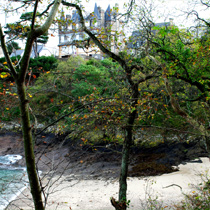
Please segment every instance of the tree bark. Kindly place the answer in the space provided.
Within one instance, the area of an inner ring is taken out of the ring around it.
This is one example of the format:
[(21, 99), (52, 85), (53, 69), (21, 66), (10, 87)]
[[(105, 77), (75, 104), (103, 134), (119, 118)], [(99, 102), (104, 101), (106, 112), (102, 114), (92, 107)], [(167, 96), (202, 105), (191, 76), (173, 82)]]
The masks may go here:
[(30, 118), (28, 106), (28, 101), (26, 96), (25, 85), (24, 83), (17, 83), (18, 94), (19, 98), (19, 105), (21, 113), (22, 129), (23, 136), (24, 140), (24, 147), (26, 164), (27, 170), (30, 186), (35, 208), (37, 210), (43, 210), (45, 209), (43, 204), (40, 185), (38, 177), (38, 173), (35, 166), (35, 159), (33, 145), (33, 140), (32, 135), (30, 122)]
[(123, 144), (123, 148), (121, 164), (121, 170), (119, 184), (119, 198), (118, 198), (120, 203), (122, 204), (122, 208), (123, 210), (127, 208), (127, 182), (128, 168), (129, 162), (130, 150), (132, 143), (132, 127), (127, 127), (125, 130), (126, 134), (125, 139)]
[(31, 52), (34, 41), (37, 37), (44, 34), (49, 28), (58, 10), (61, 0), (55, 0), (54, 4), (48, 17), (45, 22), (40, 28), (34, 29), (35, 18), (36, 16), (37, 6), (39, 1), (37, 0), (34, 7), (34, 13), (31, 26), (31, 29), (28, 35), (24, 53), (23, 57), (21, 61), (20, 70), (21, 71), (17, 72), (10, 58), (7, 50), (1, 25), (0, 26), (0, 36), (2, 48), (9, 68), (9, 71), (12, 75), (15, 81), (17, 88), (19, 100), (19, 106), (21, 114), (22, 127), (22, 131), (24, 140), (24, 144), (25, 158), (28, 176), (30, 186), (35, 208), (37, 210), (44, 210), (45, 208), (42, 199), (42, 194), (40, 185), (38, 177), (38, 173), (36, 169), (35, 158), (33, 146), (32, 132), (31, 127), (30, 120), (30, 116), (27, 97), (26, 93), (25, 80), (28, 68), (30, 57)]

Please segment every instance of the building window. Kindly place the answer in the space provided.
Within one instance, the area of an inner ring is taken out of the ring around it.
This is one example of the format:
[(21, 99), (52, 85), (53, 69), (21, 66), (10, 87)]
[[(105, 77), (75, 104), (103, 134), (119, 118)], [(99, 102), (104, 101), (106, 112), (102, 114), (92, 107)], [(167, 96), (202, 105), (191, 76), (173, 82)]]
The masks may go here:
[(64, 36), (61, 36), (61, 42), (64, 42)]
[(89, 27), (89, 21), (86, 20), (85, 22), (85, 26), (88, 27)]
[(94, 20), (90, 19), (90, 27), (93, 27), (93, 21)]

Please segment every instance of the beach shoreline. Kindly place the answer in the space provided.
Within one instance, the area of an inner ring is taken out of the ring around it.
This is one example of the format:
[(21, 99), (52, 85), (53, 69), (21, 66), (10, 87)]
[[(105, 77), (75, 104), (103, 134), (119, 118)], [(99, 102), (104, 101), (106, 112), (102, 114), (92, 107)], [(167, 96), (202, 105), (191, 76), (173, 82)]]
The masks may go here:
[[(159, 176), (147, 177), (128, 177), (128, 198), (130, 201), (130, 205), (129, 209), (133, 210), (140, 209), (150, 204), (144, 201), (147, 199), (153, 199), (155, 200), (166, 209), (172, 209), (174, 204), (181, 202), (184, 198), (184, 194), (191, 193), (195, 190), (194, 186), (197, 186), (201, 183), (203, 176), (207, 176), (209, 172), (210, 163), (208, 158), (202, 158), (199, 160), (179, 165), (180, 170), (169, 174), (164, 174)], [(97, 179), (81, 179), (73, 174), (69, 175), (65, 175), (52, 186), (54, 193), (49, 191), (50, 194), (46, 210), (56, 209), (61, 210), (65, 210), (69, 209), (76, 210), (109, 210), (114, 209), (111, 205), (110, 198), (113, 197), (117, 199), (118, 195), (118, 179), (106, 179), (102, 177)], [(22, 195), (18, 197), (18, 200), (14, 204), (25, 210), (32, 209), (32, 201), (25, 202), (24, 206), (22, 199), (31, 195), (27, 188)], [(43, 184), (50, 180), (48, 175), (43, 181)], [(57, 180), (58, 176), (56, 175), (51, 181)]]
[[(63, 210), (67, 209), (84, 210), (108, 210), (115, 209), (111, 206), (110, 197), (118, 198), (120, 168), (121, 158), (120, 150), (116, 148), (116, 152), (100, 146), (98, 147), (80, 146), (80, 143), (76, 142), (76, 146), (70, 139), (65, 142), (52, 134), (41, 136), (35, 146), (35, 152), (38, 170), (42, 171), (42, 188), (46, 184), (54, 183), (50, 189), (45, 188), (45, 191), (50, 194), (46, 210), (57, 209)], [(183, 145), (179, 143), (170, 145), (162, 145), (158, 148), (155, 148), (142, 151), (137, 148), (134, 149), (131, 155), (131, 160), (129, 168), (128, 189), (128, 199), (131, 200), (130, 209), (142, 209), (140, 205), (147, 205), (145, 201), (151, 193), (152, 198), (156, 199), (156, 194), (160, 202), (164, 201), (163, 205), (167, 205), (173, 201), (177, 202), (183, 197), (178, 185), (188, 192), (193, 190), (188, 186), (194, 180), (189, 180), (189, 177), (196, 179), (197, 175), (194, 169), (197, 168), (200, 174), (201, 169), (210, 166), (208, 158), (200, 159), (203, 161), (191, 162), (184, 164), (179, 164), (183, 161), (187, 161), (195, 154), (194, 150), (190, 150), (190, 144)], [(23, 143), (21, 134), (10, 133), (12, 134), (0, 135), (0, 155), (11, 154), (19, 154), (24, 157), (17, 162), (17, 166), (25, 166)], [(10, 205), (7, 209), (15, 210), (16, 206), (25, 210), (34, 208), (31, 198), (30, 191), (27, 187)], [(170, 164), (176, 166), (174, 171), (167, 167), (171, 173), (158, 170), (161, 165), (165, 165)], [(138, 171), (134, 170), (142, 164), (148, 166), (144, 171)], [(173, 196), (171, 198), (167, 195), (174, 195), (177, 193), (177, 199)], [(160, 153), (152, 153), (158, 149)], [(190, 155), (187, 156), (185, 147)]]

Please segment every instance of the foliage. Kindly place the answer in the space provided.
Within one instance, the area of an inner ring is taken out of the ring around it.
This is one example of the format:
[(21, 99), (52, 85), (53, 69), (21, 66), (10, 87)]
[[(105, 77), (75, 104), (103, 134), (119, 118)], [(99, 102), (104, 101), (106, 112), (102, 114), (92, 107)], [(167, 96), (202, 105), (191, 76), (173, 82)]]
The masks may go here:
[(20, 113), (18, 107), (18, 101), (17, 96), (16, 89), (14, 86), (14, 82), (0, 80), (0, 99), (1, 103), (0, 112), (2, 117), (1, 118), (2, 121), (9, 121), (18, 120), (19, 118)]
[[(172, 102), (171, 106), (176, 113), (175, 115), (179, 114), (181, 117), (194, 127), (196, 127), (198, 132), (205, 136), (209, 135), (206, 129), (209, 125), (208, 115), (210, 114), (207, 108), (209, 105), (210, 76), (208, 72), (209, 66), (205, 59), (209, 57), (209, 47), (208, 49), (209, 38), (203, 40), (191, 33), (183, 30), (180, 30), (174, 26), (165, 28), (161, 28), (155, 37), (151, 41), (153, 48), (151, 52), (162, 65), (163, 77), (163, 81), (167, 81), (167, 85), (165, 84), (168, 93)], [(175, 104), (177, 104), (175, 109), (174, 110)], [(170, 88), (170, 95), (168, 85)]]
[[(18, 55), (19, 56), (15, 56), (11, 57), (11, 60), (12, 62), (19, 61), (21, 57)], [(6, 60), (5, 57), (1, 57), (0, 59), (0, 63), (3, 64), (7, 61)]]
[(105, 96), (115, 94), (116, 91), (114, 87), (114, 84), (110, 77), (109, 70), (101, 65), (102, 66), (97, 66), (102, 68), (97, 68), (93, 62), (94, 66), (89, 62), (85, 65), (80, 65), (75, 71), (72, 77), (73, 82), (72, 85), (72, 93), (73, 97), (79, 97), (89, 95), (92, 93), (97, 91), (97, 94)]
[(208, 210), (210, 207), (210, 192), (209, 181), (208, 176), (204, 176), (204, 174), (201, 174), (202, 181), (198, 186), (194, 186), (194, 190), (190, 193), (185, 195), (185, 200), (182, 201), (181, 204), (175, 205), (175, 209), (178, 210), (192, 210), (190, 209), (198, 210), (202, 209), (203, 210)]
[(32, 58), (30, 60), (29, 65), (29, 69), (33, 69), (31, 70), (35, 73), (46, 72), (56, 68), (58, 64), (58, 60), (53, 56), (40, 56), (42, 57)]
[[(55, 57), (51, 56), (46, 57), (44, 56), (40, 56), (42, 57), (32, 58), (30, 59), (29, 64), (29, 70), (27, 73), (27, 82), (28, 84), (33, 83), (34, 79), (36, 79), (38, 76), (39, 78), (40, 73), (47, 72), (48, 72), (52, 69), (54, 69), (56, 68), (58, 64), (58, 60)], [(17, 94), (17, 92), (14, 87), (15, 83), (14, 84), (14, 80), (11, 75), (7, 72), (5, 72), (3, 68), (0, 68), (0, 91), (3, 94), (4, 91), (2, 91), (7, 89), (9, 93), (13, 94)], [(12, 62), (17, 65), (17, 70), (18, 72), (19, 70), (19, 65), (16, 64), (18, 64), (21, 58), (20, 56), (14, 57), (16, 56), (12, 57), (11, 58)], [(7, 62), (5, 61), (5, 57), (1, 58), (0, 59), (0, 63), (5, 67), (7, 67)], [(15, 113), (11, 112), (10, 118), (7, 119), (13, 119), (16, 115)], [(3, 87), (3, 83), (4, 84), (6, 88)], [(12, 87), (12, 90), (10, 90), (11, 88)]]
[(8, 53), (10, 54), (15, 50), (21, 49), (20, 48), (17, 42), (13, 41), (7, 44)]
[[(119, 199), (118, 206), (127, 209), (121, 205), (126, 203), (126, 194), (127, 186), (126, 182), (130, 149), (134, 142), (135, 135), (145, 132), (144, 128), (151, 126), (170, 126), (180, 130), (189, 128), (185, 120), (193, 125), (197, 124), (207, 126), (209, 122), (209, 93), (210, 87), (209, 60), (209, 36), (205, 39), (194, 38), (192, 34), (175, 26), (165, 27), (154, 27), (151, 32), (151, 22), (146, 24), (148, 33), (144, 45), (145, 49), (139, 49), (140, 53), (132, 54), (125, 48), (119, 55), (111, 52), (111, 41), (120, 46), (122, 41), (118, 38), (121, 32), (116, 32), (114, 37), (109, 35), (111, 27), (106, 28), (107, 33), (96, 36), (85, 27), (84, 19), (80, 16), (80, 23), (84, 31), (89, 35), (91, 42), (98, 46), (102, 52), (112, 58), (99, 61), (93, 59), (86, 61), (78, 57), (72, 57), (66, 62), (59, 62), (58, 65), (53, 57), (31, 60), (29, 70), (28, 68), (29, 56), (25, 53), (20, 67), (12, 64), (8, 58), (7, 63), (3, 61), (1, 77), (4, 81), (1, 85), (1, 95), (11, 97), (17, 92), (19, 96), (25, 143), (32, 150), (24, 157), (28, 158), (30, 154), (33, 155), (31, 128), (30, 121), (34, 121), (29, 114), (42, 122), (53, 123), (59, 121), (58, 125), (60, 133), (66, 130), (71, 132), (71, 137), (80, 137), (84, 144), (102, 140), (106, 143), (121, 142), (123, 143)], [(44, 43), (47, 38), (47, 27), (40, 31), (38, 24), (34, 21), (31, 26), (17, 22), (13, 24), (8, 24), (6, 33), (13, 37), (28, 38), (26, 52), (30, 51), (35, 40)], [(28, 172), (31, 181), (36, 180), (35, 187), (31, 187), (34, 198), (41, 193), (40, 188), (36, 174), (35, 162), (32, 162), (33, 167)], [(11, 75), (5, 69), (12, 73), (19, 91), (11, 92), (4, 80)], [(65, 5), (76, 8), (81, 16), (81, 7), (72, 3), (62, 1)], [(26, 13), (20, 17), (25, 21), (33, 20), (32, 13)], [(31, 80), (32, 75), (36, 83), (28, 89)], [(33, 157), (27, 160), (27, 167), (30, 168)], [(53, 20), (48, 18), (48, 29)], [(43, 41), (38, 38), (41, 33), (43, 37)], [(15, 108), (11, 111), (19, 114)], [(193, 124), (189, 120), (199, 122)], [(208, 134), (201, 132), (202, 136)], [(5, 107), (8, 112), (10, 107)], [(30, 108), (27, 104), (30, 100)], [(36, 73), (41, 75), (37, 78)], [(56, 13), (52, 13), (53, 18)], [(170, 92), (168, 87), (172, 88)], [(41, 195), (38, 200), (41, 201)]]
[[(94, 66), (92, 66), (87, 60), (87, 64), (81, 57), (70, 57), (67, 62), (59, 62), (57, 68), (48, 72), (46, 72), (40, 75), (35, 84), (36, 85), (31, 88), (30, 93), (33, 96), (36, 92), (36, 97), (32, 99), (38, 110), (40, 109), (44, 110), (48, 105), (51, 100), (50, 106), (53, 106), (52, 110), (48, 108), (48, 114), (51, 112), (50, 116), (52, 117), (55, 112), (62, 115), (65, 111), (63, 110), (69, 109), (69, 104), (73, 102), (72, 107), (79, 106), (80, 97), (90, 95), (96, 92), (105, 96), (106, 95), (115, 94), (111, 91), (114, 91), (113, 83), (110, 83), (110, 78), (109, 74), (108, 69), (101, 64), (101, 70)], [(77, 102), (75, 105), (75, 100)], [(110, 89), (108, 86), (109, 83)]]
[[(8, 34), (10, 38), (19, 38), (23, 39), (27, 38), (27, 36), (30, 30), (30, 25), (26, 24), (29, 23), (26, 21), (31, 21), (33, 14), (33, 12), (26, 12), (28, 13), (23, 13), (20, 18), (21, 20), (21, 22), (10, 23), (6, 24), (5, 30), (5, 34)], [(37, 36), (36, 43), (39, 43), (46, 44), (49, 38), (48, 36), (48, 32), (45, 32), (44, 34), (38, 37)], [(39, 24), (35, 24), (35, 27), (39, 27), (40, 26)]]

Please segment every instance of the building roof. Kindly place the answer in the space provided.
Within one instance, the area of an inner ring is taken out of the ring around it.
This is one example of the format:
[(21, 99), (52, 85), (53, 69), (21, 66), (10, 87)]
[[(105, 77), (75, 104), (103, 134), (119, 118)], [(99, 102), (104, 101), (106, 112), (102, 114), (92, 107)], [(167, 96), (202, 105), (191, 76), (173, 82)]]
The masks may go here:
[(98, 9), (97, 4), (98, 3), (95, 3), (94, 12), (93, 16), (98, 19), (100, 20), (101, 18), (101, 16)]
[(73, 12), (72, 19), (73, 23), (75, 23), (79, 21), (80, 21), (80, 17), (77, 11), (75, 9)]
[(154, 26), (161, 27), (166, 26), (164, 27), (170, 26), (170, 22), (164, 22), (160, 23), (155, 23)]
[[(128, 43), (128, 48), (138, 48), (138, 47), (143, 45), (146, 41), (145, 36), (145, 31), (143, 30), (137, 30), (132, 32), (131, 39)], [(154, 23), (149, 25), (148, 30), (151, 30), (151, 33), (155, 36), (158, 31), (158, 29), (153, 29), (153, 27), (161, 28), (162, 27), (167, 27), (171, 25), (171, 23), (169, 22), (163, 22), (161, 23)]]
[[(22, 56), (24, 52), (24, 50), (22, 49), (18, 50), (16, 50), (13, 52), (12, 53), (10, 56), (11, 57), (16, 56), (20, 55), (18, 56)], [(37, 45), (37, 51), (38, 55), (42, 50), (49, 50), (45, 47), (43, 46), (45, 45)], [(31, 53), (30, 58), (35, 58), (36, 57), (35, 52), (35, 50), (33, 46)]]
[(107, 21), (111, 21), (111, 14), (112, 16), (111, 11), (110, 4), (105, 12), (105, 23)]
[[(94, 18), (98, 20), (101, 20), (102, 19), (101, 14), (100, 7), (96, 5), (98, 4), (96, 3), (95, 2), (94, 11), (85, 17), (85, 20), (93, 20)], [(107, 21), (111, 21), (113, 16), (116, 16), (116, 11), (112, 11), (110, 5), (108, 5), (108, 6), (105, 13), (105, 22)], [(77, 11), (75, 10), (74, 10), (71, 18), (69, 19), (71, 19), (73, 23), (78, 23), (80, 21), (80, 17)], [(61, 19), (65, 19), (64, 18), (62, 14)], [(62, 11), (63, 13), (63, 10)]]
[(99, 6), (98, 8), (97, 3), (95, 3), (95, 5), (93, 13), (91, 13), (88, 15), (87, 16), (85, 19), (88, 20), (93, 20), (95, 18), (99, 20), (101, 20), (101, 15), (99, 11)]
[(10, 57), (19, 56), (17, 55), (21, 56), (22, 56), (22, 55), (24, 51), (24, 50), (19, 49), (21, 50), (15, 50), (15, 51), (11, 53)]

